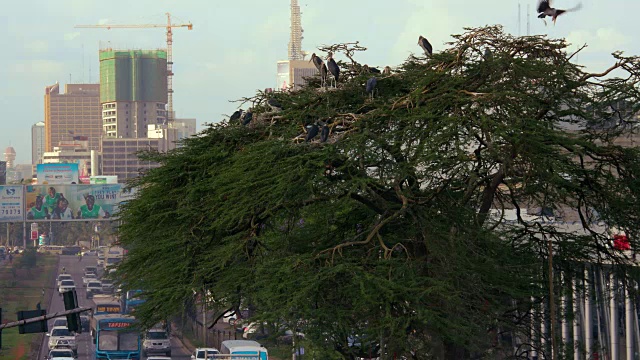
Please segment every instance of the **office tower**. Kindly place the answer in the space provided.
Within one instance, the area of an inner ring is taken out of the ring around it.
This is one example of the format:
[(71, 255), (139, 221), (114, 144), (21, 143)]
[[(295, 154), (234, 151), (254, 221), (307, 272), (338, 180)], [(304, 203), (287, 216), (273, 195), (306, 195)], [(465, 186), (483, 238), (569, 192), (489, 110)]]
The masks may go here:
[(32, 142), (32, 166), (42, 163), (42, 156), (45, 151), (45, 122), (39, 122), (31, 126), (33, 127), (31, 128)]
[(72, 140), (77, 136), (86, 136), (89, 140), (89, 148), (97, 150), (100, 146), (99, 142), (102, 134), (102, 120), (99, 99), (100, 88), (98, 84), (65, 84), (64, 93), (60, 94), (59, 83), (45, 88), (44, 108), (45, 112), (45, 151), (51, 151), (59, 142)]

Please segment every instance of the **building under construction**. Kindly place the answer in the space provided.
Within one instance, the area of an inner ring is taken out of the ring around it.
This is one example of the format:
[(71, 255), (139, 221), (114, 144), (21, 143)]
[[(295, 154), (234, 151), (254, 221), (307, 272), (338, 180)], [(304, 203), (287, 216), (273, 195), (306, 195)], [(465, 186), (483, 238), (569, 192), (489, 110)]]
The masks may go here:
[(168, 96), (167, 85), (167, 52), (163, 50), (120, 50), (106, 49), (100, 51), (99, 57), (100, 63), (100, 101), (102, 108), (102, 121), (105, 138), (146, 138), (148, 125), (163, 124), (167, 121), (167, 112), (166, 108)]

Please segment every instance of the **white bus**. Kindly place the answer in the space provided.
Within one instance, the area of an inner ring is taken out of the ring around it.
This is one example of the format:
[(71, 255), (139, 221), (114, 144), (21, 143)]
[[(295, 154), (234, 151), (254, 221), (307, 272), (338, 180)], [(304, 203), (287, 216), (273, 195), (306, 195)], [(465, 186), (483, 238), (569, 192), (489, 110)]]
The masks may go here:
[[(220, 350), (221, 354), (244, 355), (237, 357), (230, 357), (231, 360), (268, 360), (268, 354), (267, 349), (261, 346), (258, 342), (249, 340), (226, 340), (221, 343)], [(254, 357), (249, 355), (254, 355)]]

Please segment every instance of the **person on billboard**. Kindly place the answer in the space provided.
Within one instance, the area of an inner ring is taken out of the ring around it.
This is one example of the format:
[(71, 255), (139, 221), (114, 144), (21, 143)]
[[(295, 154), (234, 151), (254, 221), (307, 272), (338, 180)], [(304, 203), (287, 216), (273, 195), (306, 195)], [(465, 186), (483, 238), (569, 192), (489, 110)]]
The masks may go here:
[(56, 206), (52, 213), (52, 219), (66, 220), (70, 220), (75, 219), (72, 210), (68, 207), (69, 203), (67, 199), (62, 196), (58, 201)]
[(85, 200), (86, 204), (81, 206), (78, 211), (78, 218), (85, 219), (92, 219), (107, 218), (110, 216), (109, 213), (104, 211), (100, 205), (95, 204), (95, 197), (92, 195), (86, 195)]
[(40, 195), (36, 196), (35, 204), (27, 213), (27, 220), (49, 219), (50, 215), (47, 208), (43, 206), (43, 197)]
[(47, 209), (50, 214), (52, 214), (56, 208), (58, 203), (58, 201), (62, 196), (63, 198), (62, 194), (58, 193), (54, 187), (50, 187), (49, 186), (47, 195), (45, 195), (44, 200), (44, 205)]

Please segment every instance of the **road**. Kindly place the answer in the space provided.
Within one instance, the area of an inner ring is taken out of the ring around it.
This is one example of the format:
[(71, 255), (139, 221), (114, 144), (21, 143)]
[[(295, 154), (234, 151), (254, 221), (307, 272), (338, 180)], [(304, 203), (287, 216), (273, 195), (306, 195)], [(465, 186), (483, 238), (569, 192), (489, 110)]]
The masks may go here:
[[(95, 305), (92, 300), (86, 299), (86, 291), (82, 285), (82, 279), (85, 266), (97, 266), (97, 257), (93, 256), (89, 257), (83, 257), (81, 262), (78, 261), (76, 256), (66, 255), (60, 255), (58, 274), (62, 272), (63, 266), (67, 273), (71, 274), (76, 284), (78, 301), (81, 307), (94, 307)], [(78, 345), (78, 360), (94, 360), (94, 346), (91, 342), (90, 333), (83, 333), (78, 335), (76, 340)], [(172, 359), (178, 359), (185, 360), (190, 359), (190, 355), (177, 338), (171, 337), (172, 349)], [(64, 310), (64, 305), (61, 297), (55, 289), (50, 303), (47, 313), (52, 313)], [(44, 337), (41, 353), (43, 357), (47, 355), (48, 351), (48, 337)], [(49, 331), (52, 327), (53, 320), (49, 321)]]

